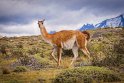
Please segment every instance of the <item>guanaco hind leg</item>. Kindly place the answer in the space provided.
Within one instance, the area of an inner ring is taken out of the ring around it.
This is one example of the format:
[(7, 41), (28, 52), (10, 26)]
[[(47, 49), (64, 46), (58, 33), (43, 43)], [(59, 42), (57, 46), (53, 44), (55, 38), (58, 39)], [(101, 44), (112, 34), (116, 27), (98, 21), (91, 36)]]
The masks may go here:
[(71, 63), (70, 66), (74, 63), (74, 60), (75, 62), (78, 56), (78, 47), (76, 46), (75, 45), (72, 49), (73, 55), (74, 53), (74, 58), (73, 58)]

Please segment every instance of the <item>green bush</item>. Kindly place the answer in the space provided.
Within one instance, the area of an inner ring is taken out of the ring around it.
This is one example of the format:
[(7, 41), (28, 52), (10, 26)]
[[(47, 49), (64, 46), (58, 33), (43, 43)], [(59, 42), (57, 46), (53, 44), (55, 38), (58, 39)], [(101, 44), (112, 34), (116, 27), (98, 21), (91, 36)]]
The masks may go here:
[(7, 54), (6, 49), (8, 46), (4, 44), (2, 45), (0, 45), (0, 51), (1, 53), (6, 55)]
[(25, 72), (29, 70), (24, 66), (17, 66), (14, 71), (15, 72)]
[(54, 80), (54, 83), (91, 83), (95, 81), (98, 82), (102, 82), (100, 81), (107, 82), (112, 82), (119, 81), (121, 80), (117, 73), (113, 71), (103, 67), (87, 66), (88, 67), (83, 67), (79, 68), (71, 69), (66, 70), (58, 75)]
[(33, 55), (39, 53), (40, 53), (40, 49), (35, 47), (34, 47), (28, 50), (29, 55), (30, 54)]
[(12, 55), (15, 56), (20, 57), (24, 56), (24, 52), (23, 49), (17, 48), (13, 48), (12, 51)]
[(2, 44), (1, 46), (0, 44), (0, 54), (3, 56), (1, 57), (8, 58), (9, 57), (9, 53), (11, 45), (6, 44)]

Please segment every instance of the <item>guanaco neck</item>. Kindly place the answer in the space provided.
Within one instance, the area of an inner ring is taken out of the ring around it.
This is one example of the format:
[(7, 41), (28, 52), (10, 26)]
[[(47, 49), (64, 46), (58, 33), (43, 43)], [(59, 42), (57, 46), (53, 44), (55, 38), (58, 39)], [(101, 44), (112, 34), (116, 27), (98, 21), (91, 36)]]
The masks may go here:
[(47, 38), (47, 40), (51, 38), (51, 36), (47, 31), (44, 25), (39, 25), (40, 30), (42, 37), (46, 40)]

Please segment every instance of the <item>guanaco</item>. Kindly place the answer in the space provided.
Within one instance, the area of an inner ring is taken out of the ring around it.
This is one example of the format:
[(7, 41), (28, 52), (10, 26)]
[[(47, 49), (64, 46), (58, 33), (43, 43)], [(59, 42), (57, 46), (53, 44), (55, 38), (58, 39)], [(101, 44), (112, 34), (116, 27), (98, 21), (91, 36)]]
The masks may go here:
[[(55, 61), (57, 62), (58, 66), (60, 66), (62, 53), (62, 49), (72, 49), (72, 51), (74, 55), (74, 56), (70, 65), (72, 65), (78, 56), (78, 49), (80, 49), (90, 60), (90, 54), (87, 48), (87, 43), (90, 37), (90, 34), (88, 32), (84, 31), (82, 32), (78, 30), (64, 30), (57, 32), (53, 34), (49, 34), (46, 29), (44, 25), (45, 18), (44, 20), (38, 21), (38, 24), (40, 29), (41, 35), (44, 41), (52, 45), (53, 46), (53, 50), (51, 54)], [(55, 53), (57, 52), (58, 60), (55, 56)]]

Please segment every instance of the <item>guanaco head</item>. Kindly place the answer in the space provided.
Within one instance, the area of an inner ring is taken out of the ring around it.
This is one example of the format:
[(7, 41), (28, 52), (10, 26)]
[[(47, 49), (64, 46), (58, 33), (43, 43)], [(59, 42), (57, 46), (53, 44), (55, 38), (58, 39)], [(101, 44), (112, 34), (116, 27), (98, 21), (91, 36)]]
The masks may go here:
[(43, 24), (45, 20), (45, 19), (38, 21), (38, 23), (39, 27), (43, 26)]

